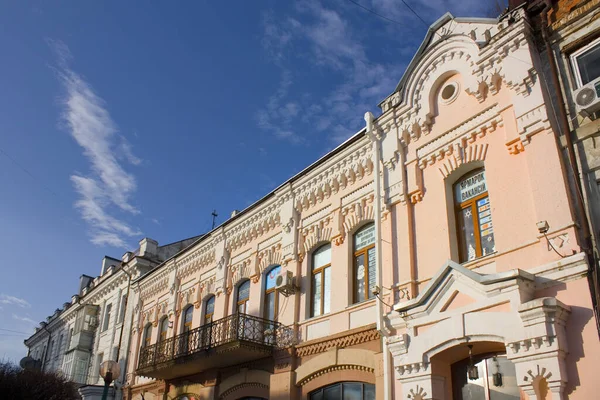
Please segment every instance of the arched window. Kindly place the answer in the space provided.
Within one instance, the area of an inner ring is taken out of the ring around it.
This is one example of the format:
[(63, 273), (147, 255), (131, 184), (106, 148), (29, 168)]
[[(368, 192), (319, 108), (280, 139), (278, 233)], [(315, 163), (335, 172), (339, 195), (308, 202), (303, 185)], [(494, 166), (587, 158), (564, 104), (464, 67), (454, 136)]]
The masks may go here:
[(215, 305), (215, 296), (213, 295), (208, 298), (205, 303), (205, 308), (204, 323), (207, 324), (212, 322), (213, 321), (213, 317)]
[(373, 289), (375, 285), (376, 274), (375, 255), (375, 227), (372, 222), (356, 232), (353, 238), (354, 260), (354, 303), (361, 302), (374, 297), (373, 293)]
[(309, 394), (309, 400), (368, 400), (375, 400), (375, 385), (367, 383), (357, 382), (341, 382), (317, 389)]
[(278, 294), (275, 288), (276, 286), (276, 279), (280, 272), (281, 268), (279, 265), (276, 265), (271, 268), (266, 275), (265, 286), (265, 292), (264, 309), (263, 318), (269, 320), (277, 321), (278, 313)]
[(153, 327), (152, 324), (147, 324), (144, 330), (143, 341), (143, 343), (144, 347), (149, 346), (151, 343), (152, 335), (152, 331)]
[(331, 265), (331, 244), (326, 244), (314, 251), (312, 255), (312, 287), (311, 310), (311, 317), (322, 315), (330, 312)]
[(186, 307), (183, 313), (182, 323), (183, 323), (182, 329), (183, 333), (188, 332), (192, 329), (192, 325), (193, 313), (194, 308), (193, 305), (188, 305), (190, 306)]
[(495, 252), (495, 245), (490, 205), (487, 188), (485, 170), (479, 169), (467, 174), (460, 178), (454, 186), (454, 195), (460, 262), (465, 262)]
[(250, 291), (250, 282), (251, 281), (247, 280), (238, 286), (237, 295), (237, 311), (240, 313), (247, 313), (247, 304), (249, 299)]
[(169, 326), (169, 320), (167, 316), (166, 316), (161, 320), (160, 325), (160, 331), (159, 342), (166, 340)]

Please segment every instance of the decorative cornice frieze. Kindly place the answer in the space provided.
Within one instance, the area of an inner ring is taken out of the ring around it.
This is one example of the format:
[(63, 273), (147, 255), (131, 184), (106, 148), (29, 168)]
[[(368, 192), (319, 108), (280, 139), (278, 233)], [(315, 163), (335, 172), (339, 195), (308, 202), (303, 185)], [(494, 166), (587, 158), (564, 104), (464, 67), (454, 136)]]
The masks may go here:
[(221, 400), (227, 398), (228, 396), (241, 389), (248, 388), (258, 388), (267, 390), (270, 388), (266, 385), (261, 383), (255, 382), (247, 382), (236, 385), (220, 394), (219, 399)]
[(374, 369), (370, 367), (366, 366), (354, 365), (349, 365), (343, 364), (341, 365), (333, 365), (315, 372), (298, 382), (298, 385), (303, 386), (309, 382), (321, 376), (331, 372), (338, 371), (353, 370), (362, 371), (370, 373), (374, 373)]
[(346, 234), (350, 233), (360, 224), (365, 221), (374, 220), (374, 209), (373, 205), (374, 199), (374, 194), (372, 193), (355, 202), (343, 208), (341, 213), (343, 220), (342, 225)]
[(314, 176), (310, 176), (306, 181), (298, 184), (293, 190), (297, 211), (307, 210), (321, 203), (326, 199), (349, 186), (353, 185), (365, 176), (372, 174), (373, 169), (372, 154), (372, 147), (369, 140), (366, 137), (359, 141), (357, 147), (350, 152), (337, 160), (333, 161), (325, 168)]
[(379, 339), (381, 334), (374, 328), (363, 330), (334, 338), (314, 343), (305, 344), (298, 345), (296, 348), (296, 353), (298, 357), (303, 357), (324, 352), (334, 347), (343, 348), (368, 342)]

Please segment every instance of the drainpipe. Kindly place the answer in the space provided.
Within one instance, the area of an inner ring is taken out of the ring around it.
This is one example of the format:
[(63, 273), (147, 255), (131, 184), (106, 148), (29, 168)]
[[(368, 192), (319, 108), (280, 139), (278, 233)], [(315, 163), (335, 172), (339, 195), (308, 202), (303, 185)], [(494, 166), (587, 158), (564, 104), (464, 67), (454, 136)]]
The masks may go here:
[(587, 257), (588, 265), (588, 282), (591, 290), (593, 307), (596, 318), (597, 331), (600, 337), (600, 323), (598, 311), (599, 295), (598, 268), (596, 264), (591, 237), (591, 231), (586, 207), (583, 200), (583, 193), (581, 181), (581, 176), (576, 158), (574, 146), (571, 135), (571, 131), (566, 111), (565, 101), (560, 83), (558, 69), (553, 53), (549, 39), (548, 24), (548, 13), (552, 7), (550, 1), (546, 0), (546, 4), (544, 8), (541, 12), (541, 31), (553, 85), (556, 93), (558, 106), (558, 113), (557, 117), (562, 133), (565, 138), (569, 161), (576, 187), (576, 193), (575, 198), (576, 204), (582, 215), (578, 224), (581, 230), (583, 238), (583, 243), (582, 247)]
[[(125, 358), (125, 372), (124, 379), (127, 375), (127, 366), (129, 361), (130, 353), (131, 343), (133, 339), (133, 329), (134, 309), (132, 311), (128, 325), (129, 325), (129, 337), (127, 343)], [(136, 351), (134, 358), (134, 365), (137, 365), (137, 359), (140, 351)], [(143, 331), (143, 328), (138, 334), (138, 346), (140, 343), (141, 335)], [(140, 282), (138, 280), (137, 284), (138, 294), (139, 290)]]
[[(374, 208), (375, 242), (376, 286), (382, 288), (382, 251), (381, 228), (381, 199), (380, 166), (381, 160), (380, 147), (381, 143), (374, 126), (374, 117), (372, 113), (368, 112), (364, 116), (366, 123), (366, 133), (373, 145), (374, 163)], [(380, 293), (376, 298), (377, 328), (382, 337), (384, 377), (384, 400), (391, 400), (390, 364), (387, 337), (383, 324), (383, 305)]]
[[(123, 310), (119, 310), (119, 314), (126, 311), (129, 300), (131, 281), (132, 278), (131, 273), (125, 270), (125, 265), (121, 269), (123, 273), (125, 273), (128, 277), (128, 281), (126, 294), (125, 301), (123, 305)], [(125, 328), (125, 321), (123, 320), (121, 327), (117, 349), (117, 362), (121, 361), (120, 360), (120, 356), (121, 348), (122, 344), (123, 332)], [(125, 379), (127, 372), (127, 353), (122, 367), (123, 373), (121, 381), (121, 388), (118, 390), (122, 391), (122, 384), (124, 384)], [(131, 337), (131, 328), (129, 334)], [(123, 398), (122, 392), (120, 397)], [(115, 316), (119, 319), (119, 315)]]
[(51, 334), (46, 327), (46, 326), (41, 327), (45, 330), (48, 335), (47, 345), (46, 346), (42, 359), (41, 371), (44, 372), (44, 369), (46, 365), (46, 361), (49, 349), (49, 347), (52, 335)]

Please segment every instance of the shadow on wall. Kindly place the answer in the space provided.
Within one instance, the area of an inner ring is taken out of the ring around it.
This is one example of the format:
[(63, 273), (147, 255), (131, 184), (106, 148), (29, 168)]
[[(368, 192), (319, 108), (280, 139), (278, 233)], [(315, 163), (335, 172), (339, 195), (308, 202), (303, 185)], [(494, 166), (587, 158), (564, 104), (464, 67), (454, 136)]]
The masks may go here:
[(569, 353), (566, 358), (568, 378), (568, 383), (566, 389), (567, 396), (573, 393), (580, 384), (579, 374), (577, 367), (578, 362), (585, 357), (584, 347), (583, 331), (585, 327), (593, 317), (593, 311), (588, 308), (576, 306), (571, 306), (571, 313), (566, 326)]

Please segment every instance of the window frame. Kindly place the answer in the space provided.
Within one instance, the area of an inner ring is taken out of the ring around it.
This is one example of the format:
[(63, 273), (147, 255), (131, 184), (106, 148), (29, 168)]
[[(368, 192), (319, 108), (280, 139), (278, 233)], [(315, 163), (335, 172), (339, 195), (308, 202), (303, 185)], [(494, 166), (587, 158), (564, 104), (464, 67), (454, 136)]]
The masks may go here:
[(123, 294), (121, 298), (121, 300), (119, 308), (119, 313), (118, 317), (117, 324), (121, 324), (124, 322), (125, 316), (125, 310), (127, 302), (127, 295), (125, 294)]
[[(242, 313), (247, 315), (248, 300), (249, 302), (250, 294), (250, 287), (251, 283), (249, 279), (244, 280), (238, 284), (236, 291), (236, 313), (240, 313), (240, 306), (243, 306), (244, 309)], [(243, 285), (246, 285), (244, 284), (248, 284), (248, 297), (242, 300), (239, 299), (240, 290)]]
[(268, 311), (267, 302), (268, 296), (272, 293), (274, 293), (274, 314), (273, 321), (277, 321), (279, 316), (279, 293), (277, 290), (275, 285), (271, 288), (267, 289), (268, 275), (274, 270), (278, 268), (281, 272), (281, 265), (278, 264), (274, 264), (267, 269), (264, 275), (265, 277), (264, 291), (263, 308), (263, 319), (270, 320), (266, 315)]
[[(311, 287), (310, 310), (309, 317), (317, 317), (325, 315), (324, 309), (325, 299), (325, 273), (326, 269), (330, 268), (332, 264), (331, 261), (331, 254), (332, 248), (331, 243), (325, 243), (313, 250), (311, 257)], [(330, 259), (329, 263), (315, 268), (315, 254), (319, 251), (325, 247), (329, 247), (330, 255)], [(321, 273), (321, 286), (320, 311), (318, 315), (315, 315), (314, 311), (315, 301), (315, 294), (316, 296), (314, 281), (315, 276)]]
[[(188, 332), (192, 329), (193, 317), (193, 312), (194, 308), (191, 304), (182, 309), (184, 310), (182, 314), (182, 333), (184, 333)], [(190, 314), (190, 318), (189, 322), (185, 320), (189, 312)]]
[(159, 343), (165, 341), (168, 337), (169, 324), (169, 320), (168, 316), (165, 316), (160, 320), (159, 325), (159, 332), (158, 341)]
[[(352, 237), (352, 245), (351, 250), (353, 255), (352, 260), (352, 277), (353, 275), (352, 294), (353, 304), (358, 304), (375, 298), (375, 295), (369, 292), (369, 269), (368, 256), (369, 250), (374, 249), (376, 245), (376, 240), (370, 245), (366, 246), (359, 250), (355, 251), (356, 236), (361, 232), (368, 229), (370, 226), (374, 226), (374, 221), (365, 224), (355, 231)], [(365, 287), (366, 295), (364, 300), (358, 300), (357, 295), (358, 288), (357, 267), (357, 258), (361, 255), (363, 255), (365, 260), (365, 280), (366, 278)], [(374, 268), (377, 268), (375, 264)]]
[(102, 326), (102, 331), (100, 332), (104, 332), (109, 329), (112, 307), (112, 303), (109, 303), (105, 306), (104, 315)]
[[(211, 296), (207, 297), (204, 303), (204, 316), (203, 318), (204, 324), (208, 324), (213, 322), (214, 313), (214, 309), (216, 300), (215, 295), (209, 295)], [(208, 307), (209, 303), (212, 299), (213, 305), (213, 311), (209, 313), (208, 311)], [(249, 300), (249, 295), (248, 298)]]
[(577, 90), (585, 85), (582, 82), (581, 74), (579, 68), (579, 64), (577, 58), (588, 51), (596, 47), (600, 47), (600, 36), (589, 43), (573, 52), (569, 57), (571, 66), (575, 80)]
[[(486, 171), (484, 167), (480, 167), (465, 173), (458, 178), (452, 186), (452, 197), (456, 230), (459, 262), (462, 263), (473, 261), (484, 256), (483, 251), (483, 247), (481, 241), (481, 233), (479, 221), (479, 213), (477, 207), (477, 202), (485, 198), (489, 198), (489, 191), (487, 179), (487, 174), (485, 177), (486, 191), (465, 201), (458, 203), (456, 196), (456, 186), (465, 180), (480, 173)], [(466, 239), (461, 231), (460, 214), (465, 210), (470, 208), (472, 215), (473, 231), (475, 239), (475, 258), (469, 259), (467, 254), (463, 254), (463, 249)], [(488, 199), (488, 204), (490, 204), (490, 215), (493, 228), (493, 218), (491, 215), (491, 205)], [(495, 235), (494, 237), (494, 245), (495, 243)], [(485, 255), (493, 254), (493, 252)]]
[(147, 347), (151, 345), (152, 340), (153, 326), (150, 322), (144, 327), (143, 340), (143, 347)]

